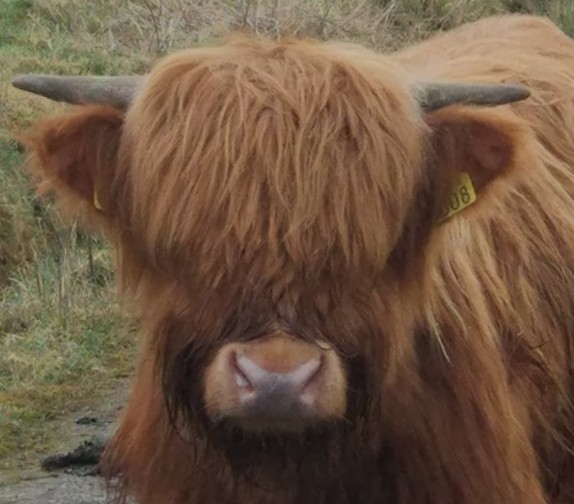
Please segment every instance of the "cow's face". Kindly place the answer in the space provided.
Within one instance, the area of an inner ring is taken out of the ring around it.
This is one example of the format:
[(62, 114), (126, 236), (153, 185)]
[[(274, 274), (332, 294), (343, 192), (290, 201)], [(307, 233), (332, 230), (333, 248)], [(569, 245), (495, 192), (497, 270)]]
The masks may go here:
[(424, 249), (436, 232), (444, 203), (462, 171), (470, 173), (480, 198), (488, 193), (490, 183), (513, 166), (520, 130), (513, 120), (493, 111), (454, 107), (432, 112), (419, 106), (408, 77), (392, 64), (361, 49), (301, 42), (278, 43), (249, 41), (213, 49), (194, 50), (168, 57), (154, 69), (126, 115), (112, 108), (90, 107), (43, 122), (28, 141), (39, 160), (40, 174), (70, 208), (104, 225), (121, 252), (120, 277), (128, 287), (138, 287), (143, 317), (152, 331), (168, 402), (191, 415), (205, 416), (208, 422), (230, 422), (246, 430), (282, 432), (365, 417), (368, 409), (380, 404), (385, 371), (410, 352), (416, 320), (409, 308), (414, 271), (420, 272)]
[[(281, 48), (257, 44), (231, 46), (223, 50), (190, 51), (168, 58), (157, 66), (126, 117), (120, 156), (128, 173), (123, 194), (112, 199), (129, 203), (129, 212), (119, 209), (125, 233), (123, 246), (141, 261), (154, 289), (169, 288), (185, 312), (171, 317), (169, 305), (161, 315), (170, 321), (171, 329), (160, 330), (163, 347), (171, 350), (164, 360), (166, 394), (177, 408), (192, 400), (193, 407), (206, 413), (209, 422), (221, 422), (254, 431), (296, 431), (358, 415), (354, 393), (358, 387), (366, 394), (356, 368), (371, 366), (376, 335), (371, 326), (359, 323), (376, 310), (370, 300), (375, 278), (387, 280), (388, 257), (401, 238), (419, 184), (425, 127), (416, 103), (391, 66), (375, 59), (349, 66), (345, 57), (320, 46), (292, 43)], [(385, 84), (372, 80), (370, 66), (387, 73)]]

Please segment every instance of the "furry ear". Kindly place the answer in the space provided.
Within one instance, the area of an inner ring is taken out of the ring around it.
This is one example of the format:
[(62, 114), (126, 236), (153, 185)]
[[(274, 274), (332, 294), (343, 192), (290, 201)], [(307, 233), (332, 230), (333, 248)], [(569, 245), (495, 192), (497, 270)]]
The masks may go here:
[(526, 147), (531, 143), (531, 131), (503, 110), (489, 108), (481, 109), (473, 107), (453, 106), (427, 114), (425, 118), (428, 129), (428, 147), (425, 154), (425, 178), (421, 183), (404, 230), (390, 258), (397, 270), (409, 275), (418, 270), (413, 266), (420, 263), (420, 253), (438, 227), (462, 216), (470, 215), (498, 191), (496, 182), (502, 180), (516, 169), (529, 165), (522, 161), (530, 155)]
[(479, 204), (488, 194), (492, 182), (512, 172), (519, 163), (517, 159), (520, 145), (525, 141), (526, 132), (523, 127), (503, 112), (491, 109), (478, 109), (459, 107), (450, 107), (430, 114), (425, 118), (430, 131), (429, 171), (434, 179), (430, 184), (435, 200), (437, 196), (442, 199), (438, 203), (438, 221), (451, 217), (474, 203)]
[(53, 193), (66, 214), (77, 214), (89, 220), (100, 217), (106, 219), (112, 215), (114, 205), (109, 196), (116, 165), (123, 121), (123, 113), (110, 107), (94, 106), (81, 106), (70, 112), (60, 114), (38, 122), (30, 131), (19, 139), (30, 151), (29, 168), (39, 179), (39, 194)]

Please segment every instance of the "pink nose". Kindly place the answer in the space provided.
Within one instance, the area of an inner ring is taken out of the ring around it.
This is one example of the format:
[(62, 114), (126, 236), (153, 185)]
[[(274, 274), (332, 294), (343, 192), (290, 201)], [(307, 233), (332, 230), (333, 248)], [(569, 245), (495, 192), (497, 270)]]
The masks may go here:
[(236, 392), (244, 414), (250, 416), (255, 416), (261, 419), (286, 419), (303, 417), (312, 410), (316, 399), (317, 391), (313, 384), (319, 380), (322, 369), (322, 358), (314, 357), (295, 367), (281, 372), (272, 372), (262, 368), (247, 356), (233, 353), (230, 364), (236, 386)]

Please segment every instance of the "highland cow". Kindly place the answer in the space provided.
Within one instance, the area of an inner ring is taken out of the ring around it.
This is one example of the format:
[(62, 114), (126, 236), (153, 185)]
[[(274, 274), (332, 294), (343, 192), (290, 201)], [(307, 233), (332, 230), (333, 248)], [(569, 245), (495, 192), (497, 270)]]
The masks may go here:
[(39, 122), (24, 138), (43, 191), (54, 191), (64, 211), (105, 234), (118, 251), (118, 279), (124, 293), (139, 306), (143, 341), (137, 373), (121, 424), (107, 448), (103, 462), (120, 498), (133, 494), (140, 504), (351, 504), (564, 504), (574, 502), (573, 366), (574, 322), (574, 42), (545, 19), (527, 16), (506, 16), (479, 20), (392, 54), (380, 54), (353, 44), (237, 35), (219, 46), (184, 50), (161, 59), (146, 77), (78, 77), (19, 76), (15, 86), (79, 107)]

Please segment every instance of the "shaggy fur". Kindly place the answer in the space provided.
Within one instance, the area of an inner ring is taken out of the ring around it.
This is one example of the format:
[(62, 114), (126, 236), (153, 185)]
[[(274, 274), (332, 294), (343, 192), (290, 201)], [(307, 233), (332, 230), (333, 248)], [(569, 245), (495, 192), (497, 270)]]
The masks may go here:
[[(183, 51), (159, 61), (140, 96), (125, 117), (110, 108), (86, 107), (39, 123), (28, 140), (39, 175), (59, 195), (66, 211), (78, 211), (105, 231), (118, 249), (121, 287), (140, 306), (143, 346), (134, 387), (119, 429), (107, 450), (106, 467), (121, 478), (120, 495), (134, 494), (141, 504), (324, 504), (564, 504), (574, 502), (573, 411), (574, 271), (574, 43), (546, 20), (522, 15), (481, 20), (386, 57), (346, 44), (285, 40), (277, 42), (240, 37), (218, 47)], [(201, 374), (220, 347), (263, 335), (273, 325), (309, 341), (328, 341), (344, 360), (348, 376), (348, 407), (344, 420), (308, 429), (302, 434), (253, 435), (206, 418)], [(418, 79), (524, 83), (533, 93), (528, 101), (494, 108), (452, 107), (424, 115), (413, 96)], [(477, 203), (441, 224), (436, 221), (461, 170), (470, 173), (478, 194)], [(105, 211), (91, 208), (94, 187)]]

